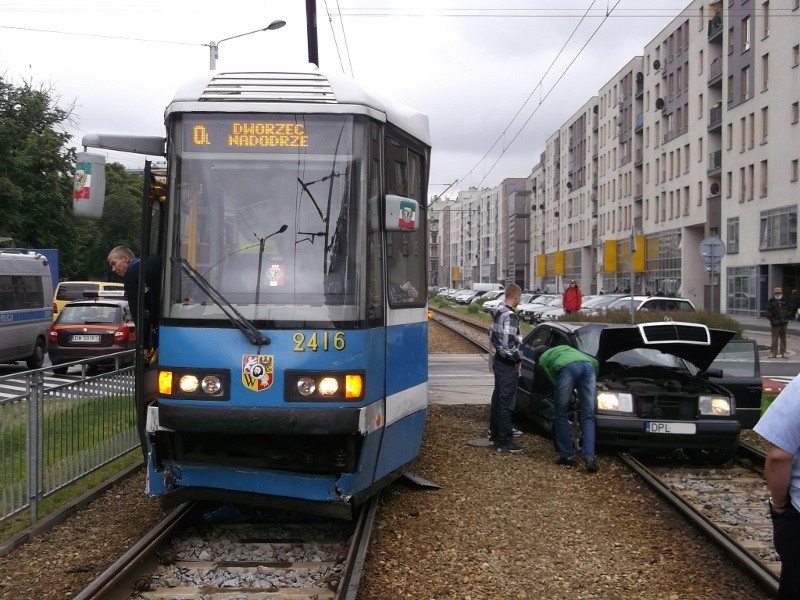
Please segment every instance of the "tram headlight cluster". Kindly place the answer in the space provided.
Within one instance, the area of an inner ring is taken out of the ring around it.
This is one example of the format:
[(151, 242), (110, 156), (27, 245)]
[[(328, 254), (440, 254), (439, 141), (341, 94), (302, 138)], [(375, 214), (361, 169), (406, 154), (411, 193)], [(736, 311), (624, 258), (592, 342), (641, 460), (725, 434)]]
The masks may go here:
[(160, 396), (190, 399), (223, 400), (229, 400), (230, 378), (228, 371), (216, 371), (210, 372), (199, 369), (181, 369), (173, 368), (159, 370), (158, 377), (158, 390)]
[(363, 371), (353, 372), (311, 372), (287, 371), (285, 375), (286, 383), (285, 382), (286, 401), (300, 402), (305, 401), (359, 401), (363, 399), (364, 395), (365, 376)]

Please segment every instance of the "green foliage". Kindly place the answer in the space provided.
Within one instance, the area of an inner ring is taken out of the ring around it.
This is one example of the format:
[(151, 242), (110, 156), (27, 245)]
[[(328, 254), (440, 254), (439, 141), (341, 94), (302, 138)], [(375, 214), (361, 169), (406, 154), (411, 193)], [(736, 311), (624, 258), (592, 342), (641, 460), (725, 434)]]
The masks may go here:
[[(673, 312), (650, 310), (635, 311), (635, 323), (642, 323), (669, 320), (696, 323), (700, 323), (712, 328), (735, 331), (735, 338), (743, 338), (743, 329), (740, 323), (729, 316), (706, 310)], [(576, 313), (562, 316), (558, 320), (576, 322), (592, 322), (626, 324), (631, 324), (631, 315), (629, 309), (613, 309), (598, 315), (585, 315), (581, 313)]]

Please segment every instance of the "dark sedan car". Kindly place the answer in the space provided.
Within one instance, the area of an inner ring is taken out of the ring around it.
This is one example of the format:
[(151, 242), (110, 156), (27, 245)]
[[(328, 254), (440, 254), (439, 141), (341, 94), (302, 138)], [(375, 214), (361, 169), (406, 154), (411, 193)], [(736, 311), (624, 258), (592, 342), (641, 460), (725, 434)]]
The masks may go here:
[(135, 326), (127, 302), (123, 300), (88, 300), (71, 302), (65, 305), (49, 332), (48, 351), (54, 374), (64, 374), (68, 368), (60, 365), (68, 362), (92, 358), (123, 351), (134, 349), (136, 344)]
[[(727, 379), (720, 369), (707, 370), (732, 337), (733, 332), (708, 328), (700, 324), (668, 321), (631, 325), (586, 324), (555, 322), (539, 324), (523, 340), (523, 359), (517, 399), (518, 413), (552, 432), (552, 384), (536, 363), (535, 347), (568, 344), (596, 357), (600, 365), (595, 413), (597, 444), (628, 448), (654, 448), (683, 449), (692, 459), (720, 463), (732, 457), (736, 450), (741, 426), (736, 414), (734, 394), (726, 388)], [(572, 409), (569, 415), (576, 445), (580, 447), (580, 429)]]

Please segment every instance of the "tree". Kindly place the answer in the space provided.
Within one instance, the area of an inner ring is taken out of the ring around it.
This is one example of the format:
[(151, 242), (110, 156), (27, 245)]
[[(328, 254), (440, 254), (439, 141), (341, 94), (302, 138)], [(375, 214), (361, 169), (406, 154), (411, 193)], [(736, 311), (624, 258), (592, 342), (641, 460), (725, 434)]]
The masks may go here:
[(18, 247), (41, 248), (59, 248), (61, 277), (72, 279), (107, 279), (112, 277), (106, 259), (109, 250), (116, 245), (126, 245), (138, 250), (141, 226), (142, 175), (129, 173), (119, 164), (107, 165), (107, 171), (105, 215), (98, 223), (75, 219), (72, 210), (72, 195), (75, 159), (75, 148), (68, 147), (71, 137), (62, 126), (72, 118), (73, 107), (59, 108), (54, 90), (23, 81), (19, 87), (0, 75), (0, 230), (0, 237), (12, 237)]

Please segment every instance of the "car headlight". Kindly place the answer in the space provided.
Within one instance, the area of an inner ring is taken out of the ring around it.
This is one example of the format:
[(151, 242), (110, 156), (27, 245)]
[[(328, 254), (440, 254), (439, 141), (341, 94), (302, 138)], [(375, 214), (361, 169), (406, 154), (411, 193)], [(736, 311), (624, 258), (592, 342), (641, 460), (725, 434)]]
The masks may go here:
[(618, 412), (633, 413), (633, 398), (632, 394), (615, 392), (604, 391), (597, 394), (597, 411), (607, 411)]
[(731, 404), (730, 399), (722, 396), (699, 396), (698, 400), (699, 406), (699, 411), (701, 415), (710, 416), (729, 416), (731, 413)]

